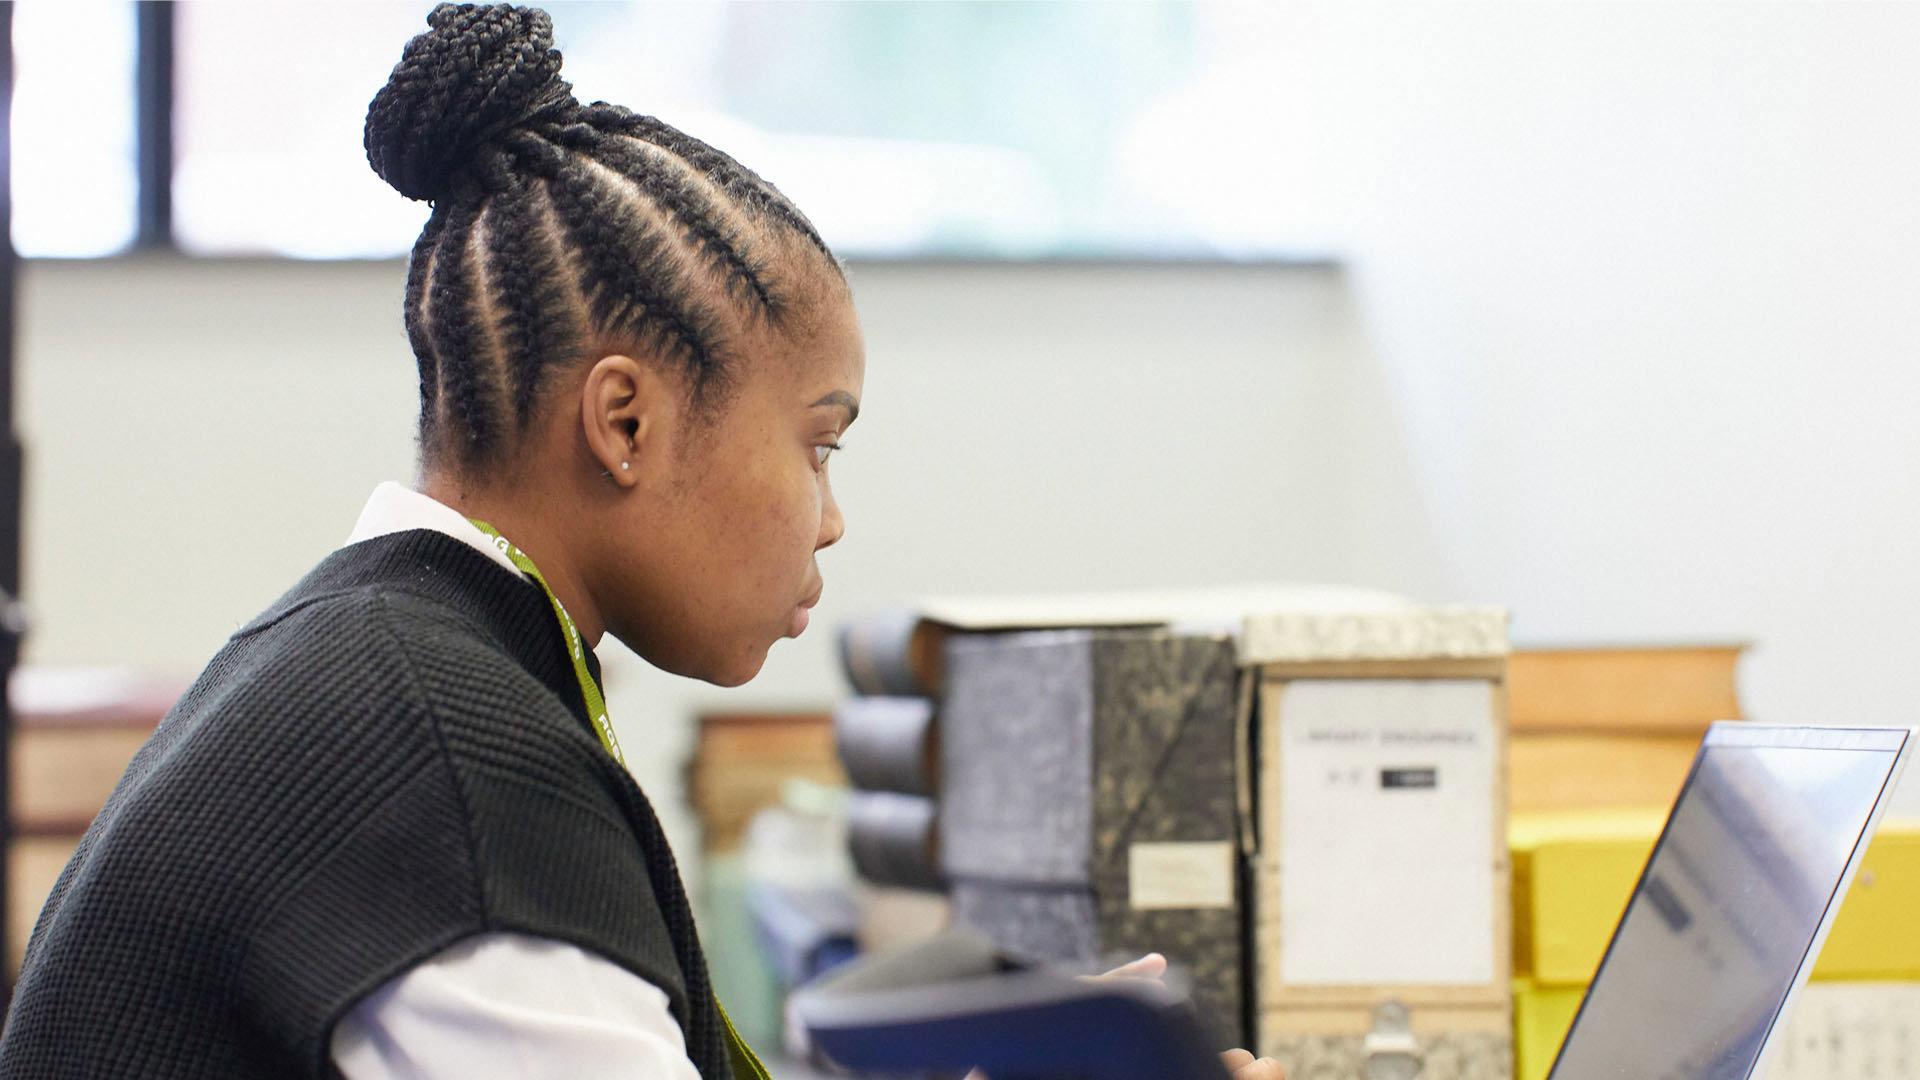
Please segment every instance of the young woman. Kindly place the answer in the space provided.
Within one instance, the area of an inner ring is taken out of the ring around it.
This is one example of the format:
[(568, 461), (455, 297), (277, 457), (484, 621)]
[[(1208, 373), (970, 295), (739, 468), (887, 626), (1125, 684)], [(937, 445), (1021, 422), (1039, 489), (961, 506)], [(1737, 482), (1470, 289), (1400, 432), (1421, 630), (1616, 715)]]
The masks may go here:
[(753, 677), (775, 640), (803, 632), (823, 584), (814, 557), (844, 529), (828, 483), (828, 459), (859, 410), (865, 359), (843, 273), (811, 225), (776, 189), (722, 153), (652, 118), (572, 97), (542, 11), (442, 4), (372, 102), (364, 138), (372, 167), (402, 194), (434, 206), (410, 259), (404, 319), (419, 366), (421, 477), (416, 491), (382, 484), (346, 544), (228, 643), (139, 754), (54, 889), (31, 942), (0, 1052), (5, 1077), (737, 1077), (755, 1070), (715, 1002), (682, 885), (652, 809), (623, 766), (601, 698), (592, 647), (610, 633), (659, 668), (730, 686)]

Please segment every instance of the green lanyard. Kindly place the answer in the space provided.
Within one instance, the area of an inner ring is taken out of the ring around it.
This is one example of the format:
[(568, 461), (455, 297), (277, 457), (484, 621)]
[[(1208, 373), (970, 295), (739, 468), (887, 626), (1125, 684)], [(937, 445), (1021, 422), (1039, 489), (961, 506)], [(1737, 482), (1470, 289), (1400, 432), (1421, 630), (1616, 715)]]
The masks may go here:
[(489, 523), (469, 518), (470, 522), (493, 541), (495, 547), (508, 557), (513, 564), (541, 586), (551, 604), (566, 638), (574, 671), (589, 714), (601, 742), (614, 759), (624, 767), (624, 759), (609, 718), (602, 693), (587, 667), (583, 642), (575, 624), (558, 598), (530, 558)]
[(714, 1000), (728, 1037), (728, 1053), (735, 1080), (770, 1080), (768, 1071), (738, 1033), (716, 994)]
[[(540, 586), (550, 602), (566, 638), (576, 677), (594, 727), (603, 745), (613, 758), (624, 767), (625, 763), (609, 718), (602, 693), (585, 663), (585, 648), (576, 626), (562, 603), (529, 557), (487, 522), (469, 518), (470, 522), (493, 541), (494, 545), (517, 567)], [(770, 1080), (768, 1071), (738, 1033), (716, 994), (714, 1002), (727, 1033), (729, 1059), (736, 1080)]]

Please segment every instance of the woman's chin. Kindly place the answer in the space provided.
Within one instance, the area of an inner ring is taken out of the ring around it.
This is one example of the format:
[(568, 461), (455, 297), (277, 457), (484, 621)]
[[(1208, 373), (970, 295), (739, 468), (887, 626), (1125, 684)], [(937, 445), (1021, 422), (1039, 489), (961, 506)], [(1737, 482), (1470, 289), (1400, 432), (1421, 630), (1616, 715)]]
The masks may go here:
[(695, 676), (712, 684), (723, 687), (735, 687), (745, 684), (755, 677), (763, 668), (771, 645), (749, 647), (742, 655), (712, 665), (705, 671)]
[(776, 635), (767, 628), (761, 628), (753, 641), (739, 642), (739, 634), (729, 635), (736, 639), (735, 648), (727, 649), (713, 639), (722, 635), (710, 634), (703, 638), (651, 639), (633, 640), (610, 626), (609, 632), (653, 667), (669, 674), (701, 681), (721, 687), (735, 687), (747, 683), (762, 670), (773, 643), (786, 635)]

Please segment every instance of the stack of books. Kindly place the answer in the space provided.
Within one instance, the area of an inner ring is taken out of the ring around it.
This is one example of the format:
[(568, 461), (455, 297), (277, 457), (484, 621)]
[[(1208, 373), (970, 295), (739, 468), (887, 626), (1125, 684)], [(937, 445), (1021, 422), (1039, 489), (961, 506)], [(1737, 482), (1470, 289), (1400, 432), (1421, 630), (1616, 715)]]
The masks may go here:
[(1515, 649), (1510, 661), (1510, 801), (1515, 812), (1606, 807), (1669, 807), (1679, 792), (1701, 739), (1712, 722), (1743, 718), (1734, 678), (1744, 644), (1702, 644), (1667, 646), (1638, 645)]
[(848, 844), (861, 883), (858, 938), (863, 949), (879, 949), (912, 941), (937, 931), (947, 920), (946, 883), (940, 864), (940, 697), (944, 630), (908, 611), (887, 611), (841, 625), (838, 640), (842, 670), (854, 693), (834, 708), (834, 743), (852, 789), (847, 804)]
[(937, 711), (931, 697), (862, 696), (843, 701), (834, 713), (835, 741), (853, 789), (847, 805), (849, 842), (856, 869), (864, 879), (878, 885), (939, 892), (946, 886), (939, 867), (940, 838), (935, 804), (939, 789)]
[(846, 779), (834, 750), (830, 715), (816, 712), (724, 712), (698, 715), (694, 749), (686, 768), (689, 802), (701, 826), (702, 855), (707, 858), (737, 854), (749, 824), (760, 811), (780, 803), (784, 786), (794, 777), (833, 788), (844, 785)]

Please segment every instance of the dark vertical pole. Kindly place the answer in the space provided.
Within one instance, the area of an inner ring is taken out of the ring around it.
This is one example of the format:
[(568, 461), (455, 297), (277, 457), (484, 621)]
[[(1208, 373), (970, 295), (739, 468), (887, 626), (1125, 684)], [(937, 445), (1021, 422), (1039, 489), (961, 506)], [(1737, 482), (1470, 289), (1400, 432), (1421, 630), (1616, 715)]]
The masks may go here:
[(136, 242), (141, 248), (166, 247), (172, 244), (173, 113), (174, 97), (174, 4), (168, 0), (142, 0), (137, 4), (136, 59), (138, 233)]
[(20, 582), (21, 457), (13, 426), (13, 369), (15, 325), (16, 257), (11, 238), (11, 107), (13, 84), (13, 2), (0, 2), (0, 973), (0, 987), (6, 996), (0, 1007), (10, 1002), (13, 989), (9, 859), (13, 836), (9, 775), (13, 724), (9, 695), (4, 692), (17, 658), (21, 630), (17, 604)]

